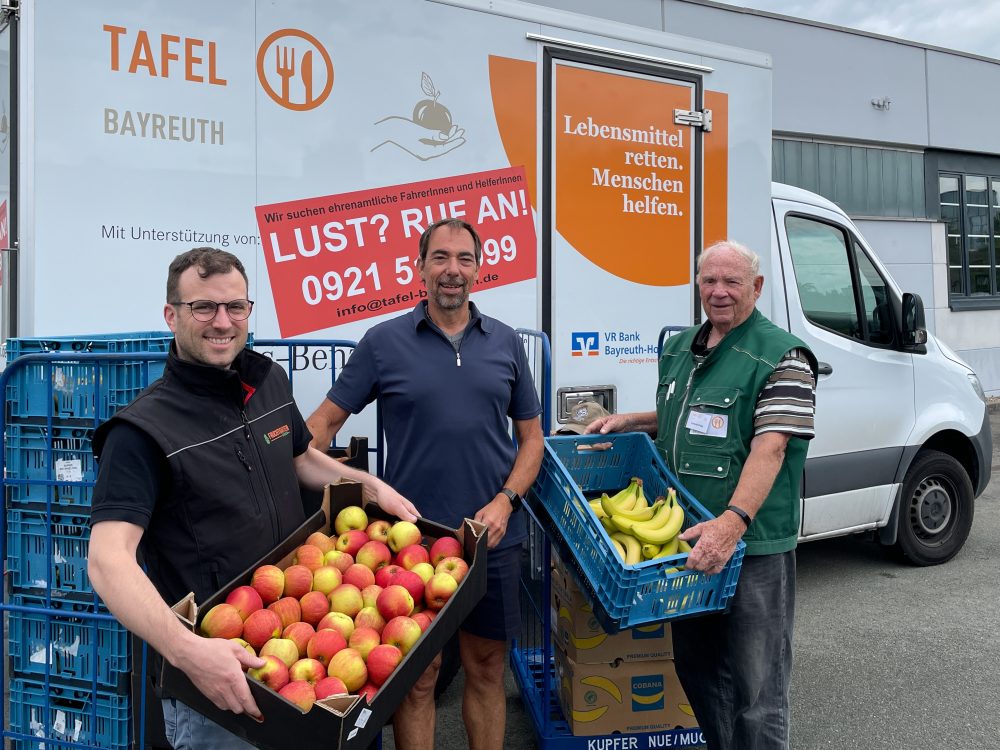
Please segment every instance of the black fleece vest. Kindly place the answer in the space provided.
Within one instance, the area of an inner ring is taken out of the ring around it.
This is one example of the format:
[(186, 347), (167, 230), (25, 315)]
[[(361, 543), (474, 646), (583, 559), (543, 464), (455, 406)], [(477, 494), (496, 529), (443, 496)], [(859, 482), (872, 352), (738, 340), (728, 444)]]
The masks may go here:
[(118, 420), (130, 422), (151, 436), (162, 449), (170, 469), (172, 485), (158, 503), (141, 545), (148, 574), (169, 605), (193, 591), (199, 603), (260, 559), (304, 521), (303, 503), (293, 461), (293, 425), (300, 419), (285, 372), (265, 356), (244, 349), (229, 371), (179, 360), (172, 349), (163, 377), (140, 394), (132, 403), (96, 431), (93, 448), (99, 454), (108, 429)]

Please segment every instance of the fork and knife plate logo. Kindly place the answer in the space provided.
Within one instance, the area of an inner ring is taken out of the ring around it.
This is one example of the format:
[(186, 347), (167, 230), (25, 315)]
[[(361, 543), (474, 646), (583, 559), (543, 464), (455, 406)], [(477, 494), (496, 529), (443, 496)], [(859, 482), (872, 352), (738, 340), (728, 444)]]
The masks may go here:
[(313, 35), (298, 29), (280, 29), (269, 35), (259, 47), (256, 62), (258, 80), (269, 97), (281, 106), (294, 111), (307, 111), (320, 106), (328, 97), (332, 89), (334, 78), (334, 70), (331, 58), (323, 45)]

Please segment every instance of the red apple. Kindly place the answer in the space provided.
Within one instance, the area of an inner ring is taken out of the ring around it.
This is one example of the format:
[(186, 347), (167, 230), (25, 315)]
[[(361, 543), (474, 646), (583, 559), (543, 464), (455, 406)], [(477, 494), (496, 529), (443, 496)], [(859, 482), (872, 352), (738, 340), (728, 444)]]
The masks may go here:
[(333, 611), (342, 612), (352, 619), (363, 607), (363, 601), (360, 589), (352, 584), (348, 583), (343, 583), (332, 591), (329, 596), (329, 609)]
[(298, 650), (298, 658), (306, 657), (307, 651), (307, 644), (316, 632), (313, 626), (305, 622), (299, 621), (286, 626), (282, 632), (282, 638), (291, 640), (295, 643)]
[(261, 596), (252, 586), (244, 585), (236, 588), (227, 596), (226, 603), (233, 605), (239, 612), (244, 621), (251, 612), (261, 609), (264, 605)]
[(370, 541), (366, 533), (361, 530), (349, 530), (339, 535), (336, 541), (336, 549), (354, 557), (364, 544)]
[(327, 667), (327, 672), (329, 676), (337, 677), (342, 680), (350, 693), (353, 693), (367, 682), (367, 670), (364, 659), (358, 651), (350, 647), (343, 649), (333, 656)]
[(231, 604), (220, 603), (209, 610), (202, 619), (199, 631), (205, 636), (211, 638), (223, 638), (228, 639), (242, 637), (244, 628), (244, 621), (238, 609)]
[(373, 571), (365, 565), (360, 563), (354, 563), (343, 573), (342, 582), (351, 584), (361, 590), (375, 583), (375, 579)]
[(355, 629), (348, 642), (348, 646), (357, 650), (366, 661), (370, 651), (376, 646), (381, 643), (381, 638), (380, 633), (369, 627), (360, 627)]
[(282, 595), (284, 587), (284, 574), (281, 569), (273, 565), (263, 565), (256, 569), (252, 575), (251, 586), (257, 591), (265, 605), (279, 599)]
[(336, 630), (341, 633), (345, 640), (349, 639), (355, 628), (353, 619), (347, 615), (341, 612), (331, 611), (316, 625), (317, 630), (330, 628)]
[(320, 548), (310, 544), (304, 544), (296, 549), (293, 561), (293, 564), (302, 565), (312, 571), (324, 564), (324, 553)]
[(411, 615), (411, 618), (419, 624), (422, 632), (426, 631), (432, 621), (431, 617), (425, 610)]
[(369, 705), (373, 704), (376, 695), (380, 688), (372, 683), (368, 682), (358, 690), (357, 695), (364, 697)]
[(295, 598), (286, 596), (268, 605), (267, 609), (272, 611), (279, 615), (282, 623), (282, 629), (293, 623), (301, 620), (301, 610), (299, 601)]
[(339, 569), (331, 565), (322, 565), (313, 572), (312, 589), (328, 595), (331, 591), (342, 583), (342, 574)]
[(378, 570), (375, 577), (375, 583), (384, 589), (392, 583), (391, 579), (399, 572), (405, 569), (398, 565), (390, 564)]
[(289, 681), (288, 667), (282, 660), (275, 656), (265, 656), (265, 665), (247, 670), (247, 675), (251, 678), (260, 682), (276, 692), (281, 690)]
[(302, 680), (314, 685), (327, 676), (325, 667), (319, 660), (312, 658), (305, 658), (295, 661), (289, 668), (289, 676), (291, 681), (295, 681)]
[(271, 638), (263, 644), (260, 650), (260, 655), (262, 658), (266, 656), (274, 656), (278, 658), (289, 667), (293, 664), (300, 658), (297, 645), (293, 640), (284, 638)]
[(409, 616), (399, 616), (390, 620), (382, 630), (382, 643), (396, 646), (405, 656), (422, 635), (422, 631), (419, 624)]
[(259, 652), (266, 641), (280, 636), (282, 629), (282, 622), (278, 614), (268, 609), (262, 609), (250, 614), (244, 624), (243, 633), (243, 638)]
[(431, 545), (429, 554), (430, 558), (430, 563), (436, 567), (440, 561), (447, 557), (463, 557), (463, 549), (461, 544), (457, 538), (445, 536), (438, 539)]
[(354, 618), (355, 629), (364, 628), (372, 629), (380, 633), (386, 622), (385, 618), (381, 614), (376, 607), (363, 607)]
[(332, 629), (323, 629), (316, 632), (307, 647), (307, 654), (311, 659), (315, 659), (325, 666), (335, 654), (347, 646), (347, 642), (338, 630)]
[(339, 536), (350, 530), (365, 530), (369, 523), (368, 517), (364, 509), (358, 506), (348, 506), (341, 510), (335, 518), (334, 525), (334, 529)]
[(283, 596), (299, 599), (312, 589), (313, 579), (313, 573), (312, 569), (302, 564), (294, 564), (286, 568), (284, 572), (285, 577), (284, 592)]
[(392, 557), (392, 553), (387, 545), (380, 541), (371, 540), (362, 545), (355, 556), (356, 562), (367, 567), (370, 571), (374, 572), (390, 563)]
[(388, 536), (388, 532), (391, 526), (389, 521), (382, 519), (377, 519), (370, 522), (366, 530), (366, 532), (371, 540), (380, 541), (386, 544)]
[(405, 521), (396, 521), (389, 530), (387, 544), (394, 553), (397, 553), (407, 546), (415, 544), (419, 544), (422, 538), (422, 534), (417, 526), (411, 522)]
[(353, 556), (337, 549), (333, 549), (324, 556), (324, 564), (334, 566), (342, 573), (351, 565), (355, 563)]
[(382, 617), (387, 621), (399, 616), (407, 616), (412, 612), (414, 604), (413, 597), (405, 587), (393, 584), (384, 589), (377, 599), (377, 608)]
[(308, 536), (304, 543), (318, 547), (325, 554), (335, 548), (333, 539), (326, 534), (320, 531), (315, 531)]
[(335, 695), (347, 695), (348, 691), (342, 680), (336, 677), (328, 676), (318, 682), (314, 687), (317, 701)]
[(447, 557), (440, 561), (435, 568), (435, 573), (446, 573), (452, 576), (458, 582), (462, 581), (469, 569), (468, 565), (461, 557)]
[(420, 544), (412, 544), (403, 548), (397, 553), (395, 563), (408, 570), (412, 569), (416, 564), (429, 562), (430, 557), (427, 549)]
[(304, 680), (290, 682), (278, 691), (281, 696), (295, 704), (305, 713), (309, 711), (316, 700), (313, 685)]
[(398, 572), (392, 579), (392, 585), (399, 585), (404, 587), (409, 592), (415, 606), (421, 604), (424, 598), (425, 584), (423, 580), (416, 572), (409, 570), (404, 570)]
[(450, 574), (441, 572), (433, 575), (426, 585), (425, 594), (425, 601), (429, 609), (439, 610), (444, 606), (454, 593), (458, 586), (458, 582)]
[(378, 595), (380, 594), (383, 588), (377, 584), (372, 584), (362, 589), (362, 593), (363, 603), (365, 607), (375, 607), (376, 605)]
[(371, 649), (366, 660), (369, 681), (376, 685), (381, 686), (388, 678), (402, 660), (403, 654), (398, 647), (388, 644), (381, 644)]
[(324, 593), (320, 591), (310, 591), (301, 598), (299, 602), (302, 610), (302, 620), (314, 626), (330, 611), (330, 601)]

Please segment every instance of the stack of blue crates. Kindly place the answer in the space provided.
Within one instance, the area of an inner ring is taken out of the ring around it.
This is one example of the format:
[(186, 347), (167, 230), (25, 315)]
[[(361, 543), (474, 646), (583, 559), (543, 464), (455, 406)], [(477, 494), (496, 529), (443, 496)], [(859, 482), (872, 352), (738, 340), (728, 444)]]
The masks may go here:
[[(162, 374), (164, 361), (135, 360), (94, 362), (75, 359), (77, 354), (166, 352), (173, 337), (169, 332), (138, 332), (107, 335), (7, 340), (7, 362), (11, 372), (5, 392), (4, 515), (7, 586), (4, 596), (8, 632), (9, 698), (9, 731), (38, 738), (33, 742), (13, 739), (11, 748), (38, 747), (38, 740), (47, 739), (46, 748), (80, 746), (127, 750), (132, 745), (131, 640), (128, 632), (115, 621), (93, 616), (108, 612), (92, 590), (87, 574), (91, 495), (96, 472), (91, 443), (95, 428)], [(19, 356), (56, 351), (67, 359), (13, 367)]]

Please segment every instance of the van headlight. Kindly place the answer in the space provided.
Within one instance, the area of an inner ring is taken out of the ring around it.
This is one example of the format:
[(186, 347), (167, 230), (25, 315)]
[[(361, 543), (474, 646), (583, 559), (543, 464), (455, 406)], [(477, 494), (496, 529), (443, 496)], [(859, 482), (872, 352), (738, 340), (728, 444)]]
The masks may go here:
[(978, 396), (986, 404), (987, 399), (978, 376), (974, 373), (967, 373), (971, 385)]

